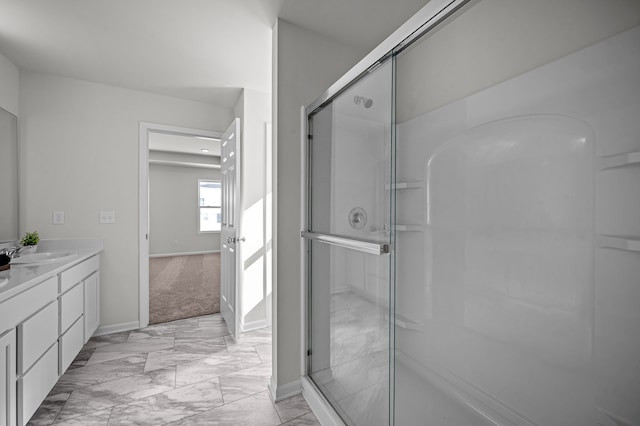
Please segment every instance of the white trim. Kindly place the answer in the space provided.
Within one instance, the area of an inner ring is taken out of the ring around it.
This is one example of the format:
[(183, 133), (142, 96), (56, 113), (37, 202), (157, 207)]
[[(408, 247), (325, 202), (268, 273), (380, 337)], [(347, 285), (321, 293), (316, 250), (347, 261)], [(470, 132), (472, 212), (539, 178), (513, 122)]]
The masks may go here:
[(149, 228), (149, 159), (148, 136), (153, 124), (141, 122), (139, 130), (139, 239), (138, 237), (139, 245), (139, 280), (138, 284), (139, 290), (139, 311), (138, 315), (140, 328), (148, 325), (149, 321), (149, 266), (148, 262), (149, 252), (149, 242), (148, 238)]
[[(244, 169), (244, 123), (239, 117), (234, 118), (235, 124), (236, 141), (235, 152), (236, 157), (235, 164), (235, 194), (234, 223), (236, 238), (243, 238), (243, 222), (244, 204), (243, 200), (244, 188), (244, 183), (242, 174)], [(240, 332), (240, 323), (246, 313), (242, 311), (242, 294), (244, 279), (243, 244), (236, 244), (236, 259), (235, 263), (236, 271), (236, 282), (234, 286), (235, 296), (235, 324), (236, 330), (234, 337), (239, 336)]]
[[(307, 371), (307, 350), (309, 346), (307, 333), (309, 322), (307, 311), (308, 305), (308, 279), (307, 272), (308, 268), (307, 247), (308, 242), (300, 236), (299, 243), (301, 265), (300, 266), (300, 339), (301, 344), (300, 351), (300, 372), (301, 376), (305, 376)], [(300, 232), (308, 231), (307, 214), (308, 178), (308, 155), (307, 142), (308, 132), (307, 109), (303, 105), (300, 110), (301, 140), (301, 168), (300, 183), (302, 181), (300, 199)]]
[(221, 165), (217, 164), (211, 164), (188, 162), (184, 162), (169, 160), (164, 160), (150, 159), (149, 163), (153, 165), (174, 166), (196, 168), (217, 169), (221, 169)]
[(176, 257), (177, 256), (189, 256), (193, 255), (212, 254), (219, 253), (222, 251), (218, 250), (208, 250), (206, 251), (182, 252), (178, 253), (173, 253), (155, 254), (149, 255), (149, 258)]
[[(242, 332), (246, 332), (268, 327), (268, 322), (266, 318), (246, 323), (244, 322), (243, 318), (241, 318), (240, 323), (240, 331)], [(238, 337), (241, 339), (241, 336)]]
[(123, 323), (103, 326), (99, 326), (95, 333), (94, 332), (93, 337), (116, 333), (120, 332), (136, 330), (142, 328), (136, 320), (131, 322)]
[(275, 382), (274, 376), (271, 376), (270, 382), (268, 388), (271, 398), (273, 402), (278, 402), (301, 393), (302, 390), (301, 385), (301, 381), (297, 380), (283, 384), (278, 386)]
[[(278, 375), (278, 354), (283, 346), (278, 340), (278, 298), (279, 294), (278, 275), (278, 234), (279, 230), (278, 221), (278, 203), (279, 199), (278, 184), (278, 129), (278, 83), (277, 75), (278, 71), (277, 60), (272, 60), (272, 67), (271, 132), (271, 144), (272, 178), (271, 184), (272, 194), (271, 215), (272, 225), (271, 254), (271, 275), (272, 295), (271, 299), (272, 303), (271, 317), (272, 333), (272, 376), (268, 387), (273, 400), (275, 400), (275, 382)], [(277, 56), (278, 35), (277, 26), (279, 25), (277, 19), (273, 31), (272, 48), (273, 59)]]
[[(272, 126), (271, 122), (265, 122), (265, 175), (263, 192), (264, 196), (263, 209), (263, 214), (265, 225), (263, 228), (263, 240), (265, 245), (262, 251), (264, 257), (263, 268), (263, 293), (265, 297), (266, 307), (266, 316), (267, 326), (272, 326), (273, 284), (272, 277), (268, 276), (271, 269), (267, 263), (268, 253), (272, 246), (269, 242), (268, 235), (271, 234), (271, 241), (273, 241), (273, 216), (271, 211), (267, 211), (267, 199), (270, 191), (273, 192), (272, 132)], [(269, 295), (267, 284), (271, 280), (271, 295)], [(271, 221), (266, 221), (268, 217)], [(273, 251), (272, 253), (272, 262), (273, 260)], [(273, 194), (272, 196), (272, 204), (273, 202)]]
[(149, 242), (148, 238), (149, 230), (149, 148), (148, 137), (150, 132), (154, 132), (179, 135), (201, 136), (215, 138), (220, 138), (223, 134), (213, 131), (180, 127), (147, 122), (139, 122), (139, 202), (138, 237), (139, 301), (138, 323), (136, 327), (145, 328), (149, 323)]
[(344, 426), (345, 424), (332, 407), (320, 393), (307, 376), (302, 376), (301, 381), (302, 394), (309, 406), (321, 425), (326, 426)]

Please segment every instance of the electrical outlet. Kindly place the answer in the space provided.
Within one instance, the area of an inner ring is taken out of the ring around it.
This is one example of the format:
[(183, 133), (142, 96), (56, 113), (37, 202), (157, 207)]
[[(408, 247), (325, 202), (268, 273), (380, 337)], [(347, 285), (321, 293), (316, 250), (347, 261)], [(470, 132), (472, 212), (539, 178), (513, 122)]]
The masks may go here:
[(99, 222), (102, 224), (115, 224), (115, 212), (113, 211), (101, 211), (100, 214), (99, 218), (100, 218)]
[(54, 211), (53, 214), (53, 224), (56, 225), (60, 225), (64, 224), (65, 219), (64, 216), (64, 211)]

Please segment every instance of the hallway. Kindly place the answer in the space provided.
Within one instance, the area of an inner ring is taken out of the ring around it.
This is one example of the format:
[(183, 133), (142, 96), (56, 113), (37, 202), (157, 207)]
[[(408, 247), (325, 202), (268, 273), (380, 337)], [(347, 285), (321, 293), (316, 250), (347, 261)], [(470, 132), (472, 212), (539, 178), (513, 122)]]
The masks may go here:
[(266, 388), (271, 374), (271, 329), (263, 329), (243, 334), (238, 342), (231, 337), (220, 313), (150, 326), (144, 329), (96, 337), (89, 341), (37, 411), (28, 425), (80, 425), (84, 426), (129, 425), (290, 425), (320, 425), (300, 395), (273, 404)]

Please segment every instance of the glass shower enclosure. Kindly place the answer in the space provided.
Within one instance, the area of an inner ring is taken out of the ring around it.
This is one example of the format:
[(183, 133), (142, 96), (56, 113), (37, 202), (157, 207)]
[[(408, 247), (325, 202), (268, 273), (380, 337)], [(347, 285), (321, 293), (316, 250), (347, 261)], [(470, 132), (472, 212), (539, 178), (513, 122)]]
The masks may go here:
[(373, 425), (582, 425), (625, 426), (640, 424), (640, 309), (640, 120), (640, 3), (614, 0), (609, 2), (498, 0), (432, 1), (315, 102), (303, 109), (302, 117), (306, 200), (303, 213), (304, 305), (303, 392), (322, 424)]
[[(308, 190), (307, 229), (303, 234), (308, 246), (308, 334), (309, 348), (307, 354), (308, 374), (342, 416), (361, 424), (385, 424), (389, 419), (389, 402), (392, 337), (393, 329), (389, 327), (389, 314), (393, 306), (393, 294), (391, 285), (392, 263), (392, 176), (391, 109), (388, 101), (391, 97), (392, 81), (392, 62), (388, 61), (374, 72), (361, 79), (332, 102), (317, 112), (308, 123)], [(375, 409), (362, 410), (363, 404)], [(379, 96), (374, 99), (370, 94), (375, 91)]]

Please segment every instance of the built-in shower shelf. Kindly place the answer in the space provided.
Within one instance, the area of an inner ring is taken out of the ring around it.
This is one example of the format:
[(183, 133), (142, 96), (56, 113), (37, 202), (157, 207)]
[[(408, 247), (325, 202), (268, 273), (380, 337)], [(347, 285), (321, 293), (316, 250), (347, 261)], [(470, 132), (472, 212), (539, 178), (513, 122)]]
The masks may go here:
[[(402, 316), (403, 315), (396, 314), (392, 322), (396, 326), (404, 329), (416, 331), (421, 331), (422, 323), (412, 320)], [(385, 315), (385, 320), (389, 321), (388, 320), (388, 315)]]
[[(411, 224), (413, 225), (405, 224), (398, 224), (392, 227), (392, 229), (399, 232), (423, 232), (426, 226), (419, 224)], [(371, 231), (372, 233), (389, 232), (389, 226), (385, 224), (383, 229), (372, 229)]]
[(404, 225), (398, 224), (393, 227), (394, 230), (401, 232), (423, 232), (424, 230), (424, 226), (422, 225)]
[(640, 237), (634, 237), (634, 238), (618, 236), (599, 235), (599, 246), (605, 248), (612, 248), (629, 251), (640, 252)]
[(637, 164), (640, 165), (640, 152), (634, 152), (630, 153), (604, 157), (600, 157), (600, 169), (605, 169)]
[(398, 182), (394, 184), (389, 184), (385, 185), (385, 189), (395, 189), (399, 190), (408, 189), (413, 189), (422, 188), (423, 186), (423, 182), (419, 181), (421, 182)]

